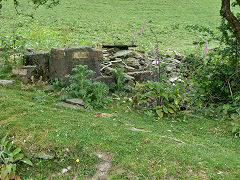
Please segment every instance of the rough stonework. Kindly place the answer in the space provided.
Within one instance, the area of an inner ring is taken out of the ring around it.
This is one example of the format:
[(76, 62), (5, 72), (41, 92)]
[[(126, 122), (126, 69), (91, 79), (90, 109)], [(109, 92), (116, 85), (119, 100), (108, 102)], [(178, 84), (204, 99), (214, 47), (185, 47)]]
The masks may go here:
[(111, 48), (112, 49), (103, 50), (103, 54), (104, 60), (101, 66), (101, 71), (102, 75), (109, 76), (114, 75), (115, 68), (120, 68), (124, 69), (125, 76), (132, 80), (136, 82), (157, 81), (159, 80), (159, 76), (157, 72), (152, 70), (152, 68), (158, 69), (159, 62), (166, 65), (167, 74), (169, 81), (173, 82), (178, 80), (181, 75), (180, 71), (181, 61), (186, 57), (181, 55), (174, 51), (176, 55), (172, 57), (168, 55), (161, 55), (165, 60), (159, 59), (161, 60), (157, 61), (155, 55), (147, 55), (140, 51), (135, 50), (131, 49), (127, 50), (118, 50)]
[(88, 68), (96, 73), (93, 81), (100, 81), (105, 83), (109, 85), (114, 82), (116, 82), (115, 74), (116, 70), (115, 68), (120, 68), (124, 69), (124, 76), (132, 82), (131, 84), (134, 84), (134, 82), (155, 81), (159, 81), (159, 76), (157, 72), (152, 72), (152, 68), (156, 69), (159, 63), (165, 64), (169, 81), (173, 82), (179, 80), (181, 62), (185, 57), (181, 55), (174, 51), (175, 55), (172, 57), (168, 55), (161, 55), (166, 61), (161, 60), (157, 61), (155, 55), (147, 55), (143, 52), (132, 49), (128, 49), (128, 45), (122, 50), (118, 48), (110, 48), (113, 46), (109, 46), (107, 49), (99, 50), (89, 47), (78, 47), (62, 49), (60, 48), (52, 48), (50, 53), (29, 53), (25, 55), (26, 63), (28, 65), (35, 65), (38, 67), (36, 69), (37, 73), (36, 77), (42, 76), (44, 80), (47, 79), (53, 79), (57, 78), (61, 81), (68, 82), (66, 75), (70, 74), (71, 75), (75, 73), (71, 70), (78, 65), (88, 65)]
[(129, 76), (134, 77), (135, 81), (139, 82), (140, 83), (148, 81), (158, 81), (159, 77), (158, 79), (158, 74), (156, 72), (148, 71), (141, 71), (139, 72), (131, 72), (127, 73)]
[(69, 74), (73, 74), (72, 69), (76, 67), (76, 65), (88, 65), (88, 68), (96, 72), (95, 77), (99, 76), (100, 74), (99, 66), (103, 58), (102, 51), (88, 47), (78, 47), (74, 48), (69, 48), (65, 49), (53, 48), (51, 50), (49, 64), (49, 77), (52, 78), (57, 78), (62, 81), (66, 81), (67, 80), (65, 76)]
[(61, 106), (61, 107), (73, 109), (78, 110), (79, 109), (83, 109), (83, 106), (75, 105), (64, 102), (59, 102), (59, 103), (55, 105), (60, 106)]
[(26, 53), (25, 56), (25, 65), (28, 65), (37, 66), (37, 70), (38, 72), (37, 71), (38, 76), (42, 76), (44, 80), (45, 79), (48, 79), (49, 75), (49, 65), (50, 53), (36, 53), (32, 52), (30, 53)]
[(36, 74), (36, 66), (20, 66), (18, 67), (13, 67), (12, 72), (13, 75), (18, 77), (19, 79), (25, 83), (31, 82), (31, 78)]

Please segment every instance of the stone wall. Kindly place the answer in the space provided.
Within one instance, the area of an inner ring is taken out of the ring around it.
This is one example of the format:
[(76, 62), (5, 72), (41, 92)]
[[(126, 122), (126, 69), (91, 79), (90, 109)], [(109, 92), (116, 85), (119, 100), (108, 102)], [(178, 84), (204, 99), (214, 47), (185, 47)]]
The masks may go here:
[[(61, 81), (68, 82), (66, 75), (70, 74), (71, 76), (74, 72), (71, 70), (77, 66), (75, 65), (88, 65), (88, 69), (95, 71), (95, 80), (105, 82), (106, 84), (110, 84), (116, 81), (114, 75), (116, 71), (115, 67), (116, 68), (124, 68), (124, 76), (129, 79), (130, 82), (158, 81), (159, 77), (156, 72), (152, 72), (152, 68), (159, 65), (158, 63), (162, 63), (166, 64), (167, 73), (169, 80), (173, 82), (177, 80), (181, 74), (180, 72), (181, 60), (185, 58), (185, 57), (176, 53), (174, 57), (167, 55), (162, 55), (166, 61), (159, 60), (161, 61), (157, 62), (155, 55), (147, 55), (143, 52), (130, 49), (126, 49), (122, 50), (118, 48), (110, 48), (103, 50), (99, 50), (89, 47), (74, 47), (65, 49), (57, 48), (52, 48), (49, 53), (29, 53), (25, 55), (26, 62), (25, 66), (20, 68), (25, 72), (28, 68), (27, 78), (29, 79), (30, 75), (35, 72), (35, 77), (37, 76), (43, 78), (44, 80), (57, 78)], [(36, 69), (34, 72), (31, 68), (36, 65)], [(23, 79), (25, 78), (18, 74), (15, 74)]]
[(61, 81), (67, 81), (66, 77), (65, 76), (69, 74), (73, 74), (72, 69), (78, 65), (88, 65), (88, 68), (93, 71), (96, 72), (95, 77), (98, 77), (100, 74), (100, 67), (99, 69), (100, 63), (101, 63), (103, 58), (102, 51), (89, 47), (76, 47), (74, 48), (68, 48), (64, 49), (58, 48), (52, 48), (50, 52), (51, 53), (27, 53), (25, 56), (25, 66), (30, 66), (35, 65), (36, 67), (36, 74), (37, 72), (38, 76), (42, 76), (45, 79), (53, 79), (57, 78)]

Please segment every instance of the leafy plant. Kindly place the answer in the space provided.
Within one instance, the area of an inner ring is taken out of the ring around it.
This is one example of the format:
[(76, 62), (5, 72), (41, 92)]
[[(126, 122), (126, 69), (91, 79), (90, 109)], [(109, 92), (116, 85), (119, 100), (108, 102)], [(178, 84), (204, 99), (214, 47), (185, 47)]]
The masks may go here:
[(240, 137), (240, 108), (235, 111), (237, 112), (231, 115), (231, 119), (234, 120), (232, 131), (232, 132), (236, 137)]
[(187, 58), (184, 62), (184, 70), (185, 72), (183, 76), (190, 77), (193, 82), (195, 88), (194, 90), (195, 100), (200, 100), (204, 102), (213, 103), (239, 103), (240, 101), (238, 100), (240, 85), (239, 72), (236, 71), (236, 68), (231, 61), (232, 57), (222, 56), (219, 51), (214, 53), (209, 54), (209, 56), (204, 58), (199, 55), (192, 55)]
[(113, 92), (117, 92), (118, 93), (122, 91), (131, 91), (132, 89), (132, 87), (128, 85), (126, 85), (126, 81), (130, 79), (127, 79), (124, 75), (124, 69), (120, 68), (115, 68), (116, 72), (115, 70), (114, 73), (116, 79), (116, 83), (112, 83), (110, 86), (110, 88)]
[(108, 96), (109, 92), (109, 88), (105, 83), (99, 82), (94, 82), (93, 79), (92, 79), (95, 73), (91, 70), (88, 70), (88, 66), (77, 65), (76, 68), (72, 68), (75, 73), (74, 75), (70, 75), (66, 76), (69, 80), (70, 84), (68, 87), (62, 89), (65, 93), (62, 97), (62, 99), (71, 98), (79, 98), (83, 99), (84, 106), (87, 107), (104, 107), (105, 105), (109, 100)]
[(232, 133), (233, 133), (235, 137), (240, 137), (240, 125), (238, 124), (234, 124), (233, 128), (232, 129)]
[(14, 34), (13, 36), (9, 37), (0, 37), (0, 48), (1, 46), (0, 55), (0, 62), (1, 60), (6, 68), (10, 67), (14, 65), (18, 65), (23, 63), (22, 60), (23, 59), (22, 57), (25, 51), (25, 40), (20, 38), (21, 39), (17, 39)]
[[(177, 82), (174, 84), (172, 84), (166, 81), (158, 82), (153, 82), (152, 81), (142, 84), (137, 84), (137, 85), (135, 89), (137, 93), (133, 98), (132, 105), (136, 107), (137, 106), (142, 105), (140, 104), (149, 104), (148, 106), (149, 107), (155, 111), (158, 116), (159, 120), (163, 118), (164, 114), (173, 114), (180, 109), (179, 103), (184, 102), (184, 92), (185, 92), (184, 88), (185, 84), (182, 82)], [(153, 99), (152, 104), (150, 104), (149, 103), (149, 99)]]
[(44, 104), (46, 101), (46, 99), (49, 95), (44, 92), (45, 91), (37, 90), (37, 96), (35, 98), (37, 103), (42, 104)]
[(59, 90), (65, 87), (66, 87), (66, 83), (61, 81), (60, 82), (58, 78), (55, 78), (54, 82), (53, 80), (52, 83), (54, 90)]
[(21, 153), (21, 148), (16, 148), (16, 150), (13, 146), (13, 143), (6, 140), (7, 136), (3, 137), (5, 138), (2, 138), (0, 146), (0, 154), (1, 176), (1, 180), (13, 179), (15, 176), (17, 165), (21, 162), (32, 166), (33, 165), (31, 161), (27, 158), (25, 158), (23, 153)]

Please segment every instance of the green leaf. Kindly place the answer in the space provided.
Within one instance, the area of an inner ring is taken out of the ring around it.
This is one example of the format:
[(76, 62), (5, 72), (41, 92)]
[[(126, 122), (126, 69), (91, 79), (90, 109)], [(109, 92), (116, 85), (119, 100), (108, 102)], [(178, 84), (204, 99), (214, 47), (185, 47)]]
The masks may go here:
[(1, 179), (4, 180), (8, 174), (7, 168), (5, 166), (3, 169), (2, 167), (1, 175)]
[(15, 173), (16, 169), (16, 164), (13, 164), (12, 167), (12, 169)]
[(169, 101), (168, 96), (168, 94), (163, 93), (163, 97), (168, 101)]
[(163, 118), (163, 114), (162, 110), (156, 110), (156, 112), (158, 116), (158, 118), (159, 120)]
[(21, 150), (21, 148), (18, 148), (14, 150), (13, 153), (14, 156), (18, 154)]
[(161, 84), (160, 83), (156, 83), (155, 86), (158, 93), (162, 92), (161, 91)]
[(155, 110), (157, 110), (161, 109), (161, 106), (157, 106), (156, 105)]
[(11, 144), (13, 143), (9, 143), (7, 147), (7, 150), (10, 151), (13, 145)]
[(32, 166), (33, 164), (28, 158), (24, 158), (20, 161), (24, 162), (24, 163), (29, 165)]
[(177, 111), (177, 109), (175, 105), (173, 104), (169, 104), (170, 107), (175, 111)]
[(232, 129), (232, 133), (237, 133), (239, 129), (239, 127), (238, 126), (234, 126)]
[(3, 145), (7, 137), (7, 134), (6, 136), (2, 138), (1, 143)]
[(163, 111), (167, 114), (168, 114), (168, 110), (164, 105), (163, 107)]
[(177, 106), (178, 104), (178, 100), (176, 99), (174, 99), (174, 102)]
[(12, 169), (12, 164), (7, 164), (6, 167), (7, 172), (9, 175)]
[(14, 161), (16, 161), (21, 160), (24, 156), (24, 154), (20, 153), (21, 154), (16, 154), (18, 155), (14, 156)]
[(8, 143), (8, 141), (5, 141), (3, 144), (4, 147), (6, 147)]

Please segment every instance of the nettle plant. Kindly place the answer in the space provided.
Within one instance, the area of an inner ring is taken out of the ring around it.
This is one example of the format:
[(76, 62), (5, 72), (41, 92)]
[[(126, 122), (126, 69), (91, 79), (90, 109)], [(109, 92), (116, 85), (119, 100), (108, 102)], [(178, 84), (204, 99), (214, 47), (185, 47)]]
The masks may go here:
[(75, 73), (74, 75), (70, 75), (66, 76), (69, 80), (70, 84), (68, 87), (62, 89), (62, 91), (66, 93), (61, 97), (62, 99), (73, 98), (79, 98), (83, 99), (84, 106), (87, 107), (105, 107), (106, 103), (110, 101), (108, 97), (109, 93), (109, 88), (105, 83), (99, 82), (94, 82), (93, 79), (95, 72), (91, 70), (89, 70), (87, 65), (81, 66), (83, 65), (77, 65), (72, 71), (76, 72)]
[(31, 161), (27, 158), (25, 158), (23, 153), (21, 153), (21, 148), (16, 148), (16, 150), (13, 146), (13, 143), (6, 140), (7, 136), (3, 137), (5, 138), (2, 138), (0, 146), (0, 176), (1, 180), (14, 179), (17, 167), (18, 164), (22, 162), (24, 163), (32, 166), (33, 165)]

